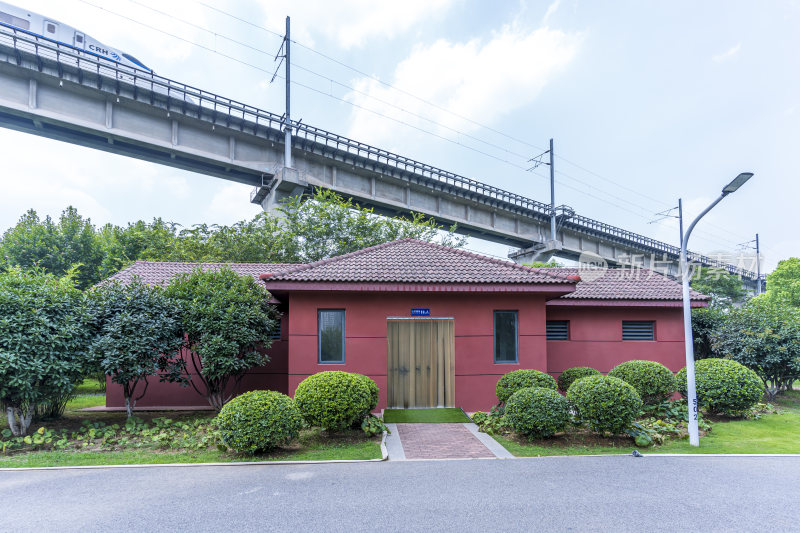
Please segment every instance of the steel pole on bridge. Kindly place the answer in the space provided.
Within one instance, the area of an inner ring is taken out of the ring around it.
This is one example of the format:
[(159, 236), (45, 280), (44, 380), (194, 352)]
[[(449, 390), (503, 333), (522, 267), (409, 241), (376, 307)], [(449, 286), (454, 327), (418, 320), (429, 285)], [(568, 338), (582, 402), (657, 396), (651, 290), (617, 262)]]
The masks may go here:
[(555, 199), (554, 170), (553, 138), (551, 138), (549, 142), (550, 177), (551, 207), (550, 219), (551, 233), (551, 240), (556, 242), (557, 236), (556, 220)]
[(286, 108), (285, 115), (285, 125), (284, 127), (285, 141), (284, 167), (288, 168), (293, 168), (291, 147), (292, 135), (292, 131), (290, 115), (290, 94), (291, 90), (290, 85), (290, 17), (286, 16), (286, 23), (285, 46), (285, 84), (286, 88), (285, 103)]
[(699, 220), (728, 195), (739, 189), (753, 174), (749, 173), (741, 173), (722, 190), (722, 194), (694, 219), (682, 237), (680, 257), (682, 284), (685, 348), (687, 379), (687, 398), (689, 413), (688, 429), (691, 446), (699, 446), (698, 405), (696, 390), (693, 341), (691, 315), (691, 305), (689, 281), (689, 272), (687, 256), (688, 240), (695, 226)]
[(759, 236), (757, 232), (755, 240), (756, 248), (757, 279), (756, 296), (760, 295), (762, 292), (761, 271), (760, 264), (760, 255)]

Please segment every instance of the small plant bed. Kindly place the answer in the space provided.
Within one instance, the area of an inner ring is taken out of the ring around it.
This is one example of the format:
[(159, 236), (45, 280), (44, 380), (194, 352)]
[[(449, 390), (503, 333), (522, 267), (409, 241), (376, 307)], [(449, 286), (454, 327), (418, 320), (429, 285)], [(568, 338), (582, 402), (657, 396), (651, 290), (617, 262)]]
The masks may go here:
[(472, 422), (460, 408), (432, 408), (428, 409), (388, 409), (384, 410), (384, 423), (467, 423)]
[(360, 460), (381, 458), (380, 434), (369, 437), (360, 429), (331, 432), (312, 427), (301, 429), (297, 437), (285, 445), (262, 454), (248, 455), (235, 452), (221, 444), (212, 412), (141, 412), (129, 423), (124, 412), (81, 412), (82, 408), (106, 403), (104, 395), (89, 394), (78, 396), (69, 402), (63, 416), (59, 419), (34, 422), (32, 432), (25, 438), (14, 438), (8, 435), (7, 423), (0, 424), (0, 468), (15, 467), (77, 466), (96, 465), (275, 461), (338, 460)]
[[(705, 415), (701, 427), (699, 448), (689, 445), (685, 424), (676, 424), (676, 430), (660, 436), (659, 443), (646, 446), (637, 445), (632, 435), (602, 436), (593, 433), (584, 427), (571, 426), (565, 431), (548, 438), (530, 439), (516, 434), (503, 426), (488, 426), (495, 439), (516, 457), (611, 454), (630, 454), (634, 448), (643, 453), (741, 454), (800, 454), (800, 443), (795, 436), (800, 435), (800, 391), (787, 391), (778, 396), (775, 404), (759, 404), (742, 416)], [(637, 419), (636, 424), (651, 429), (657, 427), (656, 421), (663, 418), (645, 416)], [(678, 401), (676, 407), (684, 408), (685, 403)]]
[(554, 437), (528, 440), (513, 433), (495, 434), (493, 438), (516, 457), (526, 457), (576, 455), (629, 454), (636, 447), (629, 436), (603, 437), (596, 435), (585, 429), (575, 428)]
[(104, 446), (95, 442), (85, 449), (43, 450), (31, 451), (21, 450), (0, 456), (0, 468), (142, 464), (207, 463), (275, 461), (367, 460), (381, 458), (380, 437), (367, 438), (360, 429), (332, 434), (328, 434), (316, 428), (301, 430), (300, 436), (288, 445), (260, 455), (247, 455), (207, 446), (198, 449), (170, 448), (168, 442), (145, 444), (141, 440), (132, 446)]
[[(85, 420), (75, 429), (76, 419), (63, 419), (57, 424), (46, 424), (23, 439), (8, 438), (4, 434), (0, 447), (6, 449), (0, 456), (0, 467), (27, 467), (128, 464), (148, 464), (253, 461), (324, 460), (358, 460), (381, 458), (380, 436), (368, 437), (360, 430), (347, 430), (333, 433), (314, 428), (303, 429), (295, 439), (283, 446), (262, 454), (249, 455), (233, 452), (220, 443), (215, 421), (207, 416), (191, 414), (182, 417), (164, 418), (165, 413), (156, 413), (147, 421), (137, 418), (117, 424), (112, 418), (105, 422)], [(125, 418), (115, 413), (116, 417)]]

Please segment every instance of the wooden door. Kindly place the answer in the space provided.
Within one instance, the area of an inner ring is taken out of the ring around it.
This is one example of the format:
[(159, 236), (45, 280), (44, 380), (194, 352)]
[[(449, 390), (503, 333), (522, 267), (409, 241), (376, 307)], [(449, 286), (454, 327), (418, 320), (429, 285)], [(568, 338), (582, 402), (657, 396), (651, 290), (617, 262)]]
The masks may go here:
[(454, 407), (454, 319), (388, 319), (387, 324), (387, 351), (388, 385), (387, 400), (389, 408), (435, 407)]

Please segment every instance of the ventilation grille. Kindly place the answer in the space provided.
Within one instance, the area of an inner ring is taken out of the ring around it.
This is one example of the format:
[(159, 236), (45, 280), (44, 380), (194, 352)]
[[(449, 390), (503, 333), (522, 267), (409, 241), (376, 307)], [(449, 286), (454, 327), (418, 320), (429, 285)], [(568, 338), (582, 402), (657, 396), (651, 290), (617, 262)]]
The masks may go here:
[(654, 321), (622, 321), (622, 336), (623, 340), (654, 340)]
[(546, 326), (546, 336), (547, 340), (569, 340), (569, 321), (547, 321)]

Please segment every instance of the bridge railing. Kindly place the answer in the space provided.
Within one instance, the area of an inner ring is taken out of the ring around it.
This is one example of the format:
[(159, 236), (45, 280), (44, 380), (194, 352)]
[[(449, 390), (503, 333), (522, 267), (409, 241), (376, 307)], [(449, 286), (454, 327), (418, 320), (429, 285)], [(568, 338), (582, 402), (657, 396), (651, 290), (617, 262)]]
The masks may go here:
[[(680, 259), (680, 247), (672, 245), (591, 219), (579, 215), (575, 215), (570, 218), (569, 223), (574, 224), (583, 231), (588, 228), (612, 237), (617, 237), (652, 249), (655, 253), (664, 254), (671, 259)], [(689, 251), (687, 257), (689, 261), (711, 267), (726, 270), (732, 274), (756, 280), (757, 274), (751, 271), (702, 254)], [(766, 275), (762, 275), (760, 279), (766, 279)]]
[[(64, 67), (75, 68), (79, 83), (92, 83), (82, 77), (82, 73), (93, 73), (98, 88), (118, 93), (124, 88), (131, 88), (135, 98), (137, 89), (146, 89), (152, 104), (158, 104), (172, 110), (177, 102), (179, 111), (199, 117), (225, 117), (239, 119), (244, 124), (253, 124), (255, 131), (260, 126), (278, 133), (285, 127), (292, 127), (294, 135), (316, 145), (335, 150), (339, 158), (349, 155), (380, 165), (412, 173), (448, 185), (462, 194), (496, 201), (526, 211), (530, 215), (540, 219), (551, 216), (550, 205), (467, 177), (300, 122), (287, 123), (283, 116), (185, 84), (160, 76), (152, 72), (131, 67), (51, 39), (0, 23), (0, 46), (14, 51), (12, 59), (21, 65), (23, 52), (37, 59), (38, 70), (42, 70), (44, 60), (50, 60), (56, 65), (60, 76), (64, 75)], [(592, 219), (573, 214), (564, 224), (577, 230), (599, 232), (622, 243), (645, 246), (656, 252), (677, 256), (680, 251), (675, 246)], [(699, 254), (690, 253), (690, 259), (711, 266), (722, 268), (732, 273), (755, 279), (755, 273)], [(115, 80), (111, 87), (103, 80)]]

